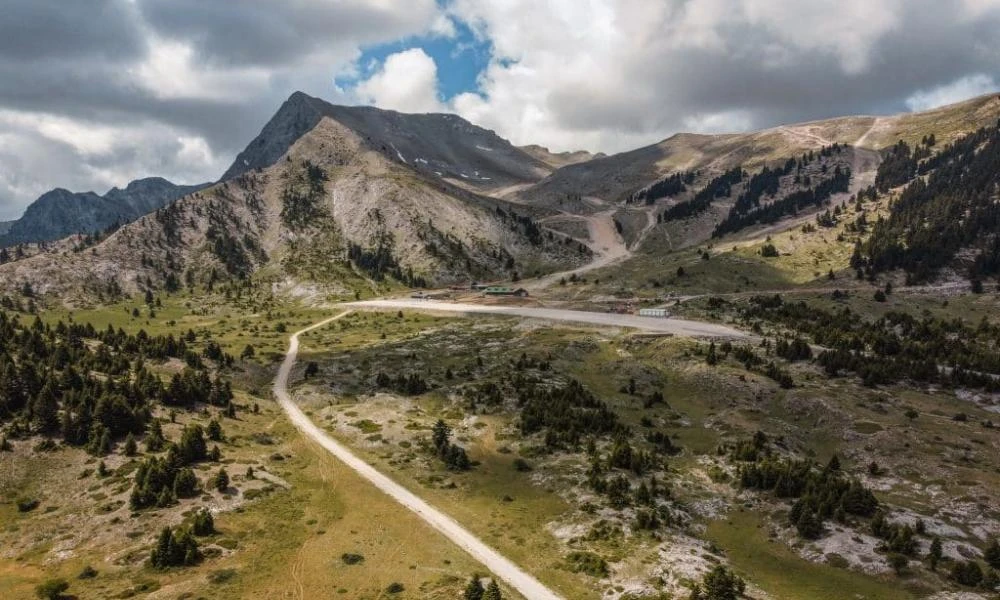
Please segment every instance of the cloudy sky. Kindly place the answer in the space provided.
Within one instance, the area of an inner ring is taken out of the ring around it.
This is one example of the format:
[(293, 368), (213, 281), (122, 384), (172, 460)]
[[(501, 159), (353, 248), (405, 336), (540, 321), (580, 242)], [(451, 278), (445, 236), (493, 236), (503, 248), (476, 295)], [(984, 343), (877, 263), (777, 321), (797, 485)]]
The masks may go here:
[(0, 0), (0, 220), (16, 218), (36, 195), (54, 187), (102, 192), (135, 178), (158, 174), (183, 184), (216, 179), (289, 94), (297, 89), (338, 103), (369, 104), (411, 112), (453, 111), (518, 143), (540, 143), (557, 150), (582, 148), (612, 152), (656, 141), (678, 131), (712, 132), (749, 129), (836, 115), (917, 110), (997, 90), (1000, 79), (1000, 0), (624, 0)]

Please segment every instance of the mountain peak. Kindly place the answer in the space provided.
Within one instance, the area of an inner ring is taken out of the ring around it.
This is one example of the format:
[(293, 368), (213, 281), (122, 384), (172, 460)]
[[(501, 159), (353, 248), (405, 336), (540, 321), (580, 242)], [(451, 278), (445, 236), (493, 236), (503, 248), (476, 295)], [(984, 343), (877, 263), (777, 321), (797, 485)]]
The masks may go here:
[(539, 180), (553, 169), (548, 164), (514, 146), (494, 132), (477, 126), (454, 114), (437, 113), (415, 114), (386, 110), (371, 106), (348, 106), (334, 105), (301, 92), (292, 93), (254, 140), (236, 158), (221, 180), (227, 180), (252, 170), (266, 168), (276, 163), (298, 139), (312, 130), (324, 118), (329, 118), (358, 135), (368, 149), (381, 153), (389, 159), (431, 176), (452, 179), (474, 187), (495, 187)]
[(219, 181), (229, 180), (251, 170), (267, 167), (275, 163), (297, 139), (315, 127), (322, 117), (322, 113), (314, 105), (320, 101), (300, 91), (296, 91), (290, 95), (253, 141), (237, 157)]

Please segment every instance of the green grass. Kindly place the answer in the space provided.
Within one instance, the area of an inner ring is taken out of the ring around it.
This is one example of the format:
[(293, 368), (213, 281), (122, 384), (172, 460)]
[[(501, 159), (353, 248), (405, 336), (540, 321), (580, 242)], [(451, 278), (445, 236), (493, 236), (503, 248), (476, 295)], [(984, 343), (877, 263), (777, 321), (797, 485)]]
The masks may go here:
[(736, 570), (773, 597), (792, 600), (908, 600), (920, 597), (919, 589), (909, 589), (906, 582), (893, 578), (878, 578), (830, 566), (813, 563), (799, 557), (790, 549), (780, 542), (768, 539), (763, 519), (754, 513), (741, 511), (730, 513), (726, 520), (713, 521), (708, 526), (706, 537), (724, 551), (727, 559)]

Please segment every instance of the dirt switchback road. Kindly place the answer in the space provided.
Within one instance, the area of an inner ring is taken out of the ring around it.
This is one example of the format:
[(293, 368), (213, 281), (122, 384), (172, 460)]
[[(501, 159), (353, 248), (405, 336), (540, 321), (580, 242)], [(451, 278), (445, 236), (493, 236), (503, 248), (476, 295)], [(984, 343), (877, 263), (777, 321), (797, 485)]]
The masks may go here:
[(753, 337), (746, 333), (723, 325), (673, 318), (642, 317), (634, 315), (532, 307), (478, 305), (415, 299), (388, 299), (355, 302), (347, 305), (355, 308), (386, 309), (407, 309), (431, 312), (449, 312), (465, 314), (491, 314), (532, 318), (607, 326), (628, 327), (648, 332), (667, 333), (687, 337), (748, 339)]
[(375, 486), (414, 513), (485, 566), (495, 575), (530, 600), (562, 600), (562, 598), (512, 562), (487, 545), (453, 519), (441, 512), (352, 453), (348, 448), (336, 441), (315, 425), (303, 411), (292, 401), (287, 388), (289, 376), (297, 357), (300, 335), (346, 316), (351, 311), (346, 311), (338, 315), (312, 325), (293, 334), (290, 338), (289, 348), (274, 383), (274, 393), (280, 405), (298, 429)]

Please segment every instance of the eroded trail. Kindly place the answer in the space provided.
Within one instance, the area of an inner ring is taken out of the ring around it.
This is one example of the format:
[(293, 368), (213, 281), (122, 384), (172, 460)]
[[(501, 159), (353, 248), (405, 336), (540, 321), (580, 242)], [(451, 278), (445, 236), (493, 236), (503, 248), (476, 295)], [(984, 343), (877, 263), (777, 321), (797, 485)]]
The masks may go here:
[(630, 257), (631, 253), (622, 237), (618, 232), (614, 222), (614, 208), (605, 211), (582, 217), (587, 223), (590, 240), (584, 243), (594, 252), (594, 259), (587, 264), (571, 270), (554, 273), (535, 279), (522, 281), (522, 286), (530, 290), (540, 290), (555, 284), (561, 278), (568, 277), (574, 274), (581, 275), (587, 272), (615, 264)]
[(297, 358), (300, 335), (328, 324), (351, 314), (349, 310), (328, 319), (316, 323), (293, 334), (290, 338), (289, 347), (274, 383), (274, 394), (279, 404), (297, 428), (357, 473), (419, 517), (481, 563), (495, 575), (530, 600), (561, 600), (561, 597), (485, 543), (453, 519), (432, 506), (364, 461), (313, 423), (309, 418), (292, 400), (287, 388), (289, 376)]

